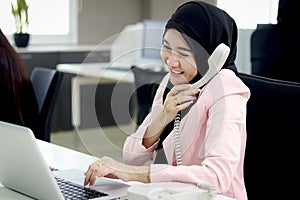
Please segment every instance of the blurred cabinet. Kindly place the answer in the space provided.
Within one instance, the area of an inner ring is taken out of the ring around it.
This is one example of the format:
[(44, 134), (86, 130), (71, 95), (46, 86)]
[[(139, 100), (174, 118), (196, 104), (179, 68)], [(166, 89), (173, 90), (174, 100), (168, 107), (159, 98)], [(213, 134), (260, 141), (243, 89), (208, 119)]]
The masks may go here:
[(135, 102), (134, 95), (134, 84), (130, 82), (116, 80), (103, 78), (103, 77), (99, 79), (94, 77), (84, 76), (80, 76), (72, 79), (72, 125), (77, 128), (81, 129), (95, 127), (112, 126), (131, 123), (131, 121), (134, 115)]
[[(55, 47), (51, 47), (49, 51), (49, 47), (43, 47), (30, 49), (30, 47), (25, 49), (22, 48), (17, 50), (25, 64), (30, 74), (34, 67), (43, 67), (47, 68), (56, 69), (57, 64), (62, 63), (70, 63), (105, 62), (109, 62), (110, 58), (110, 52), (108, 48), (94, 51), (92, 47), (87, 47), (75, 46), (75, 47), (64, 49), (60, 47), (56, 50)], [(51, 126), (52, 131), (68, 130), (72, 130), (73, 128), (71, 121), (71, 80), (75, 75), (65, 73), (62, 84), (60, 89), (56, 106), (53, 115), (52, 128)]]
[(45, 53), (19, 53), (26, 66), (30, 74), (33, 69), (34, 68), (38, 66), (41, 67), (51, 68), (55, 69), (56, 66), (59, 62), (59, 53), (53, 52), (49, 52)]
[(74, 52), (66, 52), (60, 53), (59, 57), (60, 63), (80, 63), (85, 62), (89, 63), (104, 62), (109, 62), (110, 60), (110, 52), (106, 50), (107, 51), (88, 52), (90, 51)]

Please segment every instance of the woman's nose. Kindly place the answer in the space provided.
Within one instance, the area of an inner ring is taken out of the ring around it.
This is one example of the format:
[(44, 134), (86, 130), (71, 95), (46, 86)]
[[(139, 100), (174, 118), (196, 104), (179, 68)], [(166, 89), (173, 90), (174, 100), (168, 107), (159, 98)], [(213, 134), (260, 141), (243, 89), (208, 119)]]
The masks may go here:
[(171, 67), (177, 67), (179, 64), (178, 57), (176, 55), (172, 54), (171, 55), (167, 57), (167, 59), (166, 64)]

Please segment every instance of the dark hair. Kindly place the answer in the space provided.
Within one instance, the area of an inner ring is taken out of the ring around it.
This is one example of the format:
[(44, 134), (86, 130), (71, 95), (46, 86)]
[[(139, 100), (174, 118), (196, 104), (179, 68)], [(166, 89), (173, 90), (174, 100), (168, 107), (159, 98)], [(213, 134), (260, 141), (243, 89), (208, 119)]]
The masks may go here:
[[(33, 119), (28, 119), (28, 114), (25, 114), (24, 107), (28, 106), (27, 111), (32, 112), (32, 116), (37, 115), (37, 105), (30, 79), (29, 74), (21, 58), (14, 48), (0, 29), (0, 105), (0, 120), (9, 122), (21, 125), (25, 125), (30, 127), (34, 124)], [(25, 95), (26, 100), (22, 99)], [(26, 105), (28, 103), (31, 105)], [(33, 105), (34, 107), (30, 106)]]

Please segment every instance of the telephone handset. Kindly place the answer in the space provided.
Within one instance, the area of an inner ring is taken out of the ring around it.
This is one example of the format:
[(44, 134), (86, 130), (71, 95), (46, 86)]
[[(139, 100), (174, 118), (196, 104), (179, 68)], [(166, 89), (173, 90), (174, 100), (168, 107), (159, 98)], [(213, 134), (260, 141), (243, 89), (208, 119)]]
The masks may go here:
[(221, 69), (225, 63), (230, 51), (230, 48), (224, 44), (222, 43), (218, 45), (214, 51), (210, 56), (208, 59), (208, 62), (209, 68), (205, 75), (197, 82), (192, 85), (193, 88), (199, 88), (203, 86), (209, 82)]
[[(207, 184), (200, 184), (194, 185), (176, 182), (164, 182), (160, 183), (154, 183), (142, 185), (134, 185), (127, 189), (127, 200), (134, 200), (136, 199), (141, 200), (180, 200), (184, 199), (195, 200), (203, 200), (226, 199), (232, 199), (221, 195), (217, 195), (214, 186)], [(209, 68), (205, 75), (197, 82), (192, 85), (191, 88), (200, 88), (206, 84), (220, 71), (224, 64), (228, 56), (230, 51), (229, 47), (222, 43), (221, 43), (208, 58), (208, 62)], [(174, 141), (176, 161), (177, 165), (182, 165), (181, 150), (180, 152), (179, 137), (180, 113), (178, 113), (175, 119), (174, 128)]]

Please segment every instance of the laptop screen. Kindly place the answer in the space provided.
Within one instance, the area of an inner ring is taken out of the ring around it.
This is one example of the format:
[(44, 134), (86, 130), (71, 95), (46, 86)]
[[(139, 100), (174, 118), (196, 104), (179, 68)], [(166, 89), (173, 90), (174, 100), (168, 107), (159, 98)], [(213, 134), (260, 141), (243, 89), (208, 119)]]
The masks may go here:
[[(62, 170), (56, 170), (52, 172), (45, 159), (36, 140), (32, 131), (28, 128), (0, 121), (0, 158), (1, 162), (0, 169), (0, 183), (6, 187), (23, 194), (39, 199), (48, 199), (63, 200), (64, 198), (60, 189), (59, 188), (54, 175), (77, 185), (82, 185), (84, 176), (83, 171), (78, 169)], [(96, 189), (101, 192), (105, 190), (105, 191), (109, 192), (107, 197), (116, 197), (125, 196), (129, 185), (124, 183), (105, 178), (98, 178), (93, 189)]]

